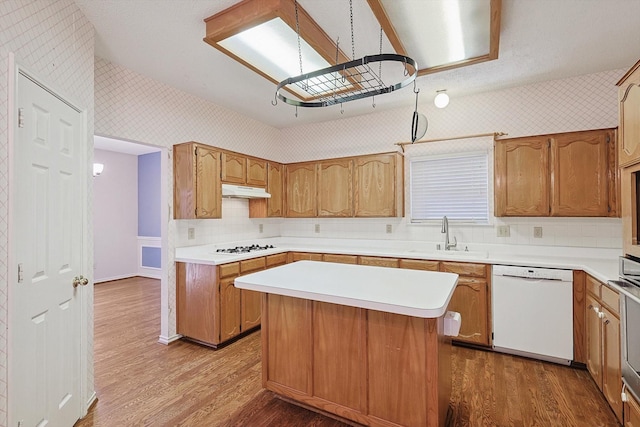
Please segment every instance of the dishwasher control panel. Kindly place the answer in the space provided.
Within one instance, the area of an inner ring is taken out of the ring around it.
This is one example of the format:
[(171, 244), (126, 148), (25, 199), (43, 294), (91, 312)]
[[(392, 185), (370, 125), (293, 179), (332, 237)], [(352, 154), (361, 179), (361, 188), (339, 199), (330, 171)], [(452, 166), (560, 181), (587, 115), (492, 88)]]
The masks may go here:
[(556, 269), (532, 267), (520, 266), (493, 265), (493, 276), (507, 276), (532, 279), (544, 280), (573, 281), (573, 271), (571, 270)]

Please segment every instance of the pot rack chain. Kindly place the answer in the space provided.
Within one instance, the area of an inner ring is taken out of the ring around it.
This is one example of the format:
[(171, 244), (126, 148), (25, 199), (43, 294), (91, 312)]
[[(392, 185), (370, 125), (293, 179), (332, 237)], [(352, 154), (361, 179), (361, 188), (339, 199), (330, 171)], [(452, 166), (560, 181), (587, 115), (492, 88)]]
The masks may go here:
[(294, 0), (295, 14), (296, 26), (297, 40), (299, 57), (300, 73), (301, 74), (303, 74), (302, 56), (301, 49), (300, 30), (299, 26), (298, 9), (298, 5), (297, 0)]
[[(344, 112), (342, 104), (349, 101), (391, 92), (402, 88), (416, 80), (418, 67), (416, 61), (404, 55), (394, 54), (382, 54), (382, 26), (380, 34), (380, 51), (378, 55), (365, 56), (355, 60), (355, 40), (353, 24), (353, 13), (352, 0), (350, 0), (350, 16), (353, 59), (345, 63), (337, 64), (311, 73), (303, 74), (300, 30), (298, 8), (298, 1), (294, 0), (299, 59), (301, 75), (287, 78), (278, 84), (272, 105), (277, 105), (278, 99), (296, 107), (297, 118), (297, 107), (324, 107), (341, 103), (341, 113)], [(404, 66), (404, 75), (407, 79), (391, 85), (386, 85), (382, 80), (382, 62), (401, 62)], [(296, 86), (308, 94), (310, 98), (302, 97), (302, 101), (284, 96), (281, 92), (283, 88), (288, 91), (295, 94), (296, 90), (289, 86)], [(378, 61), (378, 76), (369, 64)], [(336, 63), (338, 58), (339, 46), (339, 37), (336, 46)], [(409, 73), (408, 66), (413, 67), (413, 73)], [(375, 97), (372, 104), (375, 108)]]

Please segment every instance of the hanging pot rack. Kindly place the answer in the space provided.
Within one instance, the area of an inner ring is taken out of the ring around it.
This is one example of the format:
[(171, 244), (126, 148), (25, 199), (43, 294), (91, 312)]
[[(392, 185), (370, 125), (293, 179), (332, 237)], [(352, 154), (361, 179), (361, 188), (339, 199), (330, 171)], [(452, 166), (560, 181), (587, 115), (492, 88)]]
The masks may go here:
[[(361, 57), (362, 58), (286, 79), (279, 83), (276, 90), (277, 98), (288, 104), (300, 107), (324, 107), (391, 92), (405, 87), (413, 82), (417, 75), (418, 67), (416, 61), (409, 57), (397, 54), (378, 54)], [(404, 63), (406, 80), (387, 86), (369, 64), (392, 61)], [(287, 89), (289, 85), (294, 85), (309, 94), (313, 101), (302, 101), (287, 97), (282, 93), (282, 89)], [(412, 73), (408, 72), (409, 67), (414, 69)]]

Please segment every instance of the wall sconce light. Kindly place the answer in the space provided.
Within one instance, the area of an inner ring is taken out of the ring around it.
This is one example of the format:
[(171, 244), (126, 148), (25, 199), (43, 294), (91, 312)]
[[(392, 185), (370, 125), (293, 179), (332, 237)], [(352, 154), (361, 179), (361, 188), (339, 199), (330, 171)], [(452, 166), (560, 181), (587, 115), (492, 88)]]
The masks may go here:
[(93, 163), (93, 175), (94, 177), (98, 176), (103, 172), (104, 168), (104, 164), (100, 163)]
[(437, 108), (445, 108), (449, 103), (449, 97), (445, 90), (440, 90), (436, 91), (437, 95), (434, 99), (434, 103)]

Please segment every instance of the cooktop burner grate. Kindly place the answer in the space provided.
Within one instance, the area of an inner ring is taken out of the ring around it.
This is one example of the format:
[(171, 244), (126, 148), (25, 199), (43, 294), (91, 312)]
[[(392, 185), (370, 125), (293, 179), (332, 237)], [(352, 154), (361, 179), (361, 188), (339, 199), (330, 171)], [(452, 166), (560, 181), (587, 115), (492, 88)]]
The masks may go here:
[(233, 248), (223, 248), (215, 250), (217, 253), (221, 253), (238, 254), (251, 252), (270, 249), (272, 249), (275, 247), (272, 245), (265, 245), (261, 246), (256, 244), (248, 246), (237, 246)]

